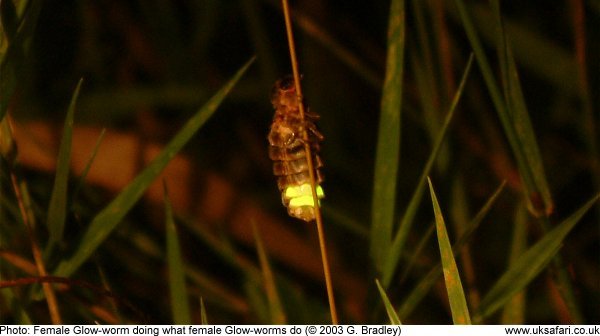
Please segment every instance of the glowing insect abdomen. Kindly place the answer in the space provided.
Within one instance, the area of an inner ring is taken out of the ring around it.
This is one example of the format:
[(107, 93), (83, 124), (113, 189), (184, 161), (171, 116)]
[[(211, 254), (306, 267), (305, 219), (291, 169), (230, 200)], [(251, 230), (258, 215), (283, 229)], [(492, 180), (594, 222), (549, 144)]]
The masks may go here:
[(271, 100), (275, 110), (275, 114), (268, 137), (269, 143), (269, 157), (274, 161), (273, 168), (282, 197), (283, 204), (287, 207), (289, 215), (307, 221), (312, 221), (315, 217), (314, 203), (312, 193), (308, 163), (303, 140), (303, 131), (306, 130), (311, 151), (315, 173), (317, 196), (319, 200), (324, 197), (323, 189), (320, 185), (323, 179), (320, 169), (323, 165), (318, 153), (320, 148), (319, 143), (323, 138), (314, 123), (318, 116), (309, 112), (305, 112), (304, 121), (301, 120), (294, 82), (292, 77), (289, 76), (277, 81), (273, 90)]

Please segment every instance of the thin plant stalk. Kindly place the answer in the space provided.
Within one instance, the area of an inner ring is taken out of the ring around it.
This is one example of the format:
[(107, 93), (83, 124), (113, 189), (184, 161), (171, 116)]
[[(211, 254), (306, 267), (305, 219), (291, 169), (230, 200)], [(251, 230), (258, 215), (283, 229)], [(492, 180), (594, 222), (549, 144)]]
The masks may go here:
[[(308, 167), (315, 214), (315, 219), (317, 227), (325, 280), (331, 314), (332, 324), (338, 324), (338, 320), (332, 284), (329, 264), (328, 260), (323, 226), (323, 222), (316, 190), (316, 181), (310, 144), (306, 130), (302, 132)], [(294, 80), (299, 106), (300, 119), (303, 120), (305, 115), (302, 91), (300, 84), (300, 78), (292, 30), (290, 11), (287, 0), (282, 0), (282, 3), (284, 15), (292, 68)]]
[[(29, 219), (30, 215), (27, 210), (22, 192), (22, 188), (26, 188), (22, 181), (20, 181), (14, 172), (11, 172), (11, 180), (19, 206), (23, 221), (28, 233), (31, 245), (33, 255), (38, 275), (44, 277), (48, 275), (44, 264), (42, 254), (34, 234), (33, 226)], [(62, 324), (62, 320), (60, 314), (55, 294), (51, 285), (51, 284), (43, 282), (42, 285), (43, 290), (45, 294), (48, 307), (52, 323), (56, 325)]]

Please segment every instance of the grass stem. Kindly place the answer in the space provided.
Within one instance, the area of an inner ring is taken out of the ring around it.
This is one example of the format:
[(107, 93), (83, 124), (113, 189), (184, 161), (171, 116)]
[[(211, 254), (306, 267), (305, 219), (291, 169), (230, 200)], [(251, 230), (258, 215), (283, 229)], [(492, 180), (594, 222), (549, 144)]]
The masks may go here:
[[(11, 180), (19, 206), (23, 221), (28, 233), (32, 248), (32, 252), (37, 270), (38, 276), (43, 277), (48, 276), (44, 264), (41, 251), (35, 238), (32, 221), (30, 221), (31, 216), (28, 210), (29, 206), (25, 204), (26, 200), (23, 196), (22, 190), (26, 191), (24, 182), (19, 180), (15, 172), (11, 172)], [(46, 299), (52, 323), (56, 325), (62, 324), (62, 322), (55, 294), (52, 288), (51, 284), (43, 282), (42, 285)]]
[[(316, 188), (316, 181), (312, 155), (306, 130), (304, 130), (302, 135), (303, 137), (311, 185), (314, 208), (315, 212), (315, 219), (317, 227), (325, 280), (328, 297), (331, 316), (332, 324), (338, 324), (338, 320), (328, 259), (327, 254), (323, 224)], [(282, 0), (283, 9), (284, 15), (292, 68), (294, 80), (299, 105), (300, 119), (304, 120), (305, 113), (299, 73), (291, 22), (290, 11), (287, 0)]]

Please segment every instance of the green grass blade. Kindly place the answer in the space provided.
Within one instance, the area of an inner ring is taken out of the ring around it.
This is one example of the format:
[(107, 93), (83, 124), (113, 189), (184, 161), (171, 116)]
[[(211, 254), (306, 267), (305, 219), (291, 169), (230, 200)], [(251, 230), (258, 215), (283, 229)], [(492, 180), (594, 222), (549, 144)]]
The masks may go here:
[(164, 185), (164, 202), (166, 218), (167, 261), (168, 263), (170, 297), (171, 301), (172, 316), (174, 324), (191, 324), (191, 318), (186, 286), (185, 279), (185, 275), (183, 261), (180, 253), (181, 249), (178, 238), (171, 204), (168, 195), (166, 184)]
[(389, 20), (386, 73), (383, 88), (375, 162), (374, 185), (372, 201), (372, 218), (370, 250), (376, 270), (381, 271), (384, 264), (384, 259), (390, 247), (396, 204), (396, 183), (399, 163), (400, 149), (401, 127), (402, 84), (404, 65), (405, 26), (405, 17), (404, 0), (392, 0)]
[(280, 300), (276, 285), (274, 276), (272, 271), (267, 253), (265, 249), (259, 232), (255, 222), (251, 220), (258, 256), (262, 271), (264, 284), (271, 317), (271, 323), (278, 324), (286, 324), (287, 319)]
[[(525, 251), (527, 242), (527, 210), (524, 202), (520, 202), (516, 211), (515, 218), (512, 241), (509, 258), (509, 267), (512, 267), (516, 262), (521, 254)], [(501, 324), (525, 324), (525, 291), (521, 291), (513, 296), (504, 307), (501, 319)]]
[(500, 308), (517, 293), (530, 283), (545, 267), (555, 256), (567, 235), (575, 225), (581, 218), (594, 204), (600, 198), (600, 194), (594, 197), (574, 213), (549, 232), (540, 240), (523, 254), (518, 259), (498, 280), (492, 288), (482, 300), (478, 311), (474, 316), (474, 320), (479, 322), (484, 318), (495, 312)]
[(47, 247), (47, 251), (51, 251), (53, 246), (62, 240), (64, 231), (66, 214), (67, 210), (68, 182), (70, 163), (74, 117), (75, 109), (80, 90), (84, 79), (80, 79), (71, 99), (64, 124), (62, 137), (59, 149), (54, 184), (50, 200), (47, 216), (47, 225), (49, 233), (49, 243)]
[(77, 250), (71, 258), (62, 262), (54, 273), (59, 276), (69, 276), (79, 268), (92, 254), (108, 236), (120, 222), (126, 214), (141, 197), (145, 191), (171, 160), (213, 114), (217, 108), (252, 62), (253, 58), (243, 66), (224, 87), (219, 90), (183, 127), (156, 158), (105, 208), (93, 219), (83, 237)]
[(470, 316), (458, 269), (455, 261), (442, 213), (440, 208), (430, 179), (428, 177), (428, 182), (435, 215), (436, 228), (438, 239), (444, 276), (453, 320), (454, 324), (471, 324)]
[[(518, 144), (518, 148), (512, 150), (517, 154), (518, 165), (524, 184), (529, 210), (538, 217), (551, 214), (553, 210), (553, 204), (538, 147), (528, 114), (525, 102), (519, 81), (516, 67), (510, 44), (508, 42), (508, 37), (504, 31), (504, 25), (501, 17), (499, 1), (495, 0), (490, 2), (495, 19), (498, 32), (497, 37), (497, 47), (501, 70), (503, 77), (503, 85), (507, 116), (509, 126), (513, 127)], [(559, 272), (558, 277), (560, 292), (575, 322), (581, 324), (582, 316), (575, 298), (570, 278), (562, 265), (562, 259), (558, 255), (554, 263)], [(549, 231), (548, 219), (543, 216), (539, 222), (544, 232)]]
[[(410, 293), (407, 298), (398, 310), (398, 315), (405, 319), (412, 311), (421, 301), (433, 286), (442, 273), (442, 267), (440, 262), (430, 270), (427, 274)], [(472, 235), (479, 226), (503, 190), (507, 182), (503, 182), (486, 202), (470, 222), (463, 234), (453, 246), (453, 253), (459, 255), (464, 245), (468, 242)]]
[[(541, 212), (545, 214), (551, 213), (553, 206), (552, 200), (534, 131), (530, 120), (520, 83), (514, 57), (503, 24), (500, 11), (500, 3), (496, 0), (491, 1), (496, 20), (496, 24), (499, 28), (497, 48), (503, 80), (503, 85), (507, 116), (510, 121), (510, 125), (514, 128), (514, 132), (520, 146), (525, 162), (523, 169), (527, 169), (532, 181), (526, 184), (528, 194), (529, 208), (535, 213)], [(535, 204), (535, 198), (541, 198), (542, 204)], [(534, 198), (534, 193), (540, 194)], [(535, 209), (541, 205), (542, 209)]]
[(376, 278), (376, 285), (377, 287), (387, 312), (389, 318), (392, 325), (401, 325), (401, 322), (385, 291), (378, 280)]
[[(509, 93), (516, 90), (515, 78), (510, 79), (509, 76), (505, 76), (505, 87), (510, 90), (505, 90), (504, 97), (496, 80), (474, 25), (465, 5), (462, 0), (455, 0), (462, 21), (469, 40), (473, 49), (489, 93), (506, 135), (516, 160), (520, 175), (523, 181), (526, 196), (529, 202), (529, 208), (535, 213), (551, 213), (552, 203), (547, 182), (545, 176), (534, 133), (525, 110), (522, 95), (519, 99), (517, 94)], [(504, 35), (500, 24), (497, 36), (499, 53), (507, 55), (500, 50), (505, 50)], [(509, 63), (506, 57), (501, 57), (500, 61), (504, 74), (509, 75)], [(538, 206), (539, 199), (544, 203)], [(515, 104), (517, 110), (513, 111)]]
[(403, 248), (409, 233), (418, 208), (420, 204), (425, 187), (425, 182), (428, 175), (432, 168), (436, 158), (444, 141), (450, 123), (462, 94), (473, 60), (473, 56), (471, 55), (464, 72), (461, 81), (439, 133), (431, 153), (418, 181), (417, 187), (401, 220), (399, 229), (395, 236), (391, 247), (385, 261), (385, 266), (383, 270), (383, 279), (382, 283), (385, 289), (389, 285), (395, 272)]

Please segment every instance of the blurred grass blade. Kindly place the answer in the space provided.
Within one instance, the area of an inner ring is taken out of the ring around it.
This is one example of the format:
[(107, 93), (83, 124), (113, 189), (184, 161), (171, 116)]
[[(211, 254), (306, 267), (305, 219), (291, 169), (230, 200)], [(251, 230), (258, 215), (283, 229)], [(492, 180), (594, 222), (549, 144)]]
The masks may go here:
[(206, 310), (203, 298), (201, 296), (200, 301), (200, 307), (201, 321), (201, 325), (207, 325), (209, 324), (208, 321)]
[(205, 272), (187, 265), (185, 270), (186, 272), (186, 277), (193, 288), (197, 288), (202, 294), (202, 300), (206, 299), (211, 301), (217, 305), (226, 312), (234, 312), (241, 313), (248, 310), (247, 309), (246, 301), (231, 289), (227, 288), (227, 285), (220, 279), (209, 275)]
[[(96, 264), (96, 267), (100, 280), (101, 287), (107, 292), (113, 292), (105, 271), (99, 264)], [(120, 324), (124, 323), (125, 319), (121, 310), (118, 304), (115, 300), (111, 300), (108, 306), (114, 316), (116, 320)]]
[(385, 266), (383, 270), (383, 279), (382, 284), (384, 288), (388, 287), (394, 274), (404, 246), (409, 233), (418, 208), (420, 204), (425, 187), (426, 178), (431, 170), (441, 147), (443, 143), (450, 123), (462, 94), (473, 60), (473, 55), (471, 55), (464, 72), (461, 81), (439, 133), (431, 153), (418, 181), (417, 186), (409, 202), (409, 204), (400, 222), (399, 228), (395, 236), (387, 257), (385, 259)]
[(266, 297), (264, 296), (264, 292), (262, 288), (261, 283), (249, 278), (245, 278), (243, 283), (245, 297), (249, 305), (251, 310), (261, 324), (268, 324), (270, 320), (270, 315), (269, 308)]
[(167, 258), (169, 273), (169, 283), (173, 324), (191, 324), (191, 318), (186, 286), (185, 281), (185, 276), (183, 262), (180, 253), (181, 249), (178, 238), (171, 205), (168, 195), (167, 187), (165, 182), (164, 187), (164, 201), (166, 221)]
[(106, 128), (103, 128), (95, 144), (91, 154), (80, 176), (77, 184), (74, 189), (72, 199), (77, 199), (79, 191), (83, 186), (86, 178), (97, 154), (101, 143), (106, 133)]
[(265, 87), (270, 86), (273, 79), (277, 77), (276, 65), (277, 63), (274, 58), (275, 53), (273, 49), (274, 47), (273, 43), (266, 38), (268, 29), (265, 26), (266, 21), (260, 8), (260, 4), (254, 0), (244, 0), (240, 2), (245, 14), (244, 17), (250, 38), (255, 48), (257, 57), (257, 65), (261, 74), (260, 78), (264, 83)]
[[(211, 276), (200, 270), (186, 263), (185, 268), (186, 275), (186, 280), (193, 288), (197, 288), (202, 294), (203, 299), (210, 299), (226, 312), (235, 312), (239, 313), (247, 311), (247, 306), (243, 300), (220, 280)], [(149, 258), (154, 262), (163, 264), (166, 259), (164, 246), (156, 241), (144, 231), (138, 229), (128, 232), (131, 248), (129, 248), (127, 253), (138, 256), (142, 255)], [(147, 276), (156, 276), (152, 272)], [(178, 221), (177, 224), (184, 223)], [(188, 227), (185, 227), (187, 233)], [(174, 218), (178, 219), (175, 214)], [(196, 223), (197, 227), (200, 224)]]
[(453, 320), (454, 324), (471, 324), (470, 314), (467, 306), (466, 299), (457, 266), (454, 257), (442, 213), (440, 208), (430, 179), (428, 177), (428, 182), (435, 215), (436, 228), (442, 263), (444, 276)]
[[(398, 310), (398, 315), (405, 319), (421, 301), (437, 281), (442, 272), (442, 267), (440, 262), (430, 270), (427, 274), (410, 293), (407, 298)], [(503, 182), (490, 197), (467, 226), (462, 236), (455, 243), (452, 250), (456, 255), (459, 255), (465, 245), (470, 239), (472, 235), (486, 216), (504, 188), (507, 182)]]
[(377, 287), (387, 312), (389, 318), (392, 325), (401, 325), (401, 322), (385, 291), (381, 285), (378, 279), (376, 279), (376, 285)]
[[(16, 37), (17, 32), (18, 28), (18, 23), (19, 19), (18, 17), (17, 10), (12, 1), (0, 1), (0, 41), (1, 43), (5, 36), (9, 46)], [(3, 55), (4, 50), (0, 49), (0, 55)], [(4, 43), (0, 44), (0, 48), (4, 45), (2, 44)]]
[[(579, 88), (576, 83), (576, 76), (572, 75), (577, 72), (576, 65), (571, 51), (547, 34), (537, 29), (527, 21), (505, 17), (503, 20), (506, 32), (510, 36), (516, 59), (528, 72), (556, 87), (560, 92), (570, 96), (578, 97), (580, 95)], [(498, 34), (497, 26), (491, 23), (495, 21), (493, 12), (490, 8), (489, 2), (477, 2), (469, 1), (468, 3), (472, 18), (482, 39), (489, 45), (496, 45)], [(456, 17), (460, 14), (448, 5), (449, 13)], [(597, 3), (588, 0), (588, 4)]]
[(422, 62), (419, 55), (415, 52), (410, 52), (411, 68), (413, 69), (419, 95), (419, 102), (423, 115), (423, 123), (432, 144), (433, 144), (438, 134), (441, 126), (440, 114), (435, 102), (439, 100), (435, 95), (432, 82), (427, 76), (431, 69)]
[(27, 311), (23, 305), (20, 298), (15, 292), (18, 292), (18, 288), (1, 288), (0, 292), (4, 301), (4, 307), (8, 307), (12, 311), (14, 315), (15, 324), (28, 325), (34, 324)]
[(286, 324), (286, 315), (283, 309), (278, 293), (274, 277), (267, 254), (265, 249), (258, 229), (255, 222), (251, 220), (258, 256), (262, 271), (264, 284), (271, 317), (271, 323), (276, 324)]
[(498, 280), (492, 288), (482, 300), (478, 311), (474, 316), (474, 321), (479, 322), (484, 318), (494, 313), (516, 294), (531, 282), (545, 267), (552, 259), (558, 251), (567, 235), (575, 225), (588, 210), (600, 197), (599, 193), (569, 217), (549, 232), (541, 239), (524, 253), (518, 259)]
[[(541, 160), (539, 156), (539, 150), (535, 141), (535, 134), (531, 126), (527, 112), (523, 110), (524, 104), (519, 103), (518, 111), (510, 110), (510, 102), (516, 103), (509, 95), (503, 97), (492, 70), (467, 8), (462, 0), (455, 0), (462, 21), (468, 38), (474, 51), (487, 88), (512, 150), (524, 185), (526, 197), (529, 202), (529, 208), (535, 214), (549, 214), (552, 210), (552, 203)], [(505, 50), (504, 35), (499, 25), (497, 38), (499, 49)], [(508, 69), (506, 57), (501, 57), (500, 62), (503, 69)], [(515, 86), (514, 80), (507, 79), (506, 84), (512, 83), (511, 88)]]
[(362, 60), (352, 49), (347, 47), (336, 38), (334, 34), (327, 30), (310, 16), (305, 14), (298, 10), (295, 10), (296, 15), (292, 18), (306, 35), (312, 38), (341, 62), (373, 88), (379, 89), (381, 81), (380, 74), (369, 63)]
[(4, 117), (7, 111), (9, 101), (13, 93), (17, 86), (18, 79), (23, 73), (22, 68), (25, 55), (28, 49), (28, 43), (33, 37), (35, 28), (42, 4), (42, 0), (30, 0), (20, 20), (13, 15), (18, 14), (19, 10), (14, 11), (15, 7), (7, 4), (13, 0), (3, 1), (0, 9), (2, 12), (2, 30), (7, 29), (7, 33), (13, 34), (15, 27), (11, 25), (19, 21), (20, 23), (15, 34), (8, 45), (6, 50), (2, 50), (0, 62), (0, 120)]
[[(509, 258), (509, 268), (515, 264), (521, 254), (525, 251), (527, 242), (527, 219), (528, 215), (525, 202), (520, 202), (517, 207), (515, 217), (512, 241)], [(525, 289), (512, 297), (504, 307), (501, 319), (501, 324), (525, 324)]]
[(405, 18), (404, 0), (392, 0), (389, 21), (386, 72), (383, 87), (375, 162), (374, 183), (372, 201), (372, 218), (370, 250), (376, 271), (381, 271), (390, 246), (396, 203), (396, 184), (400, 153), (401, 125), (402, 83), (404, 66)]
[(355, 218), (351, 216), (343, 209), (338, 208), (333, 205), (329, 204), (323, 204), (322, 209), (323, 213), (326, 218), (328, 223), (338, 226), (349, 233), (354, 235), (362, 240), (369, 240), (369, 232), (368, 227)]
[[(430, 142), (433, 145), (441, 127), (442, 121), (441, 110), (440, 106), (443, 106), (440, 98), (439, 87), (437, 84), (441, 84), (440, 77), (437, 73), (431, 46), (431, 28), (425, 17), (424, 12), (425, 2), (416, 2), (412, 8), (413, 15), (415, 20), (418, 39), (415, 44), (419, 47), (410, 48), (411, 69), (413, 70), (418, 90), (419, 97), (419, 101), (423, 114), (422, 121), (424, 126), (427, 131)], [(437, 160), (438, 169), (447, 167), (449, 156), (448, 146), (443, 146)]]
[(17, 161), (17, 148), (13, 133), (12, 126), (12, 120), (10, 116), (6, 116), (5, 118), (0, 119), (0, 155), (10, 166), (14, 166)]
[[(304, 12), (298, 8), (293, 9), (294, 14), (292, 18), (293, 22), (299, 27), (301, 31), (332, 54), (336, 58), (340, 61), (340, 63), (345, 65), (358, 76), (364, 80), (368, 85), (378, 90), (381, 88), (381, 75), (372, 65), (364, 61), (352, 50), (339, 41), (332, 32), (327, 29), (311, 16)], [(274, 8), (279, 8), (280, 1), (275, 0), (265, 1)], [(262, 59), (261, 52), (258, 51), (259, 58)]]
[(421, 262), (423, 257), (423, 252), (429, 248), (429, 242), (433, 235), (435, 231), (435, 226), (433, 221), (425, 233), (421, 235), (418, 242), (413, 249), (411, 247), (411, 253), (409, 258), (407, 262), (402, 265), (402, 272), (395, 283), (399, 283), (402, 284), (413, 271), (413, 267)]
[(218, 239), (214, 233), (210, 233), (206, 228), (194, 222), (187, 220), (183, 220), (182, 223), (188, 231), (196, 237), (200, 239), (203, 244), (214, 252), (219, 257), (221, 261), (233, 267), (241, 272), (254, 281), (259, 282), (261, 278), (261, 271), (252, 262), (236, 253), (235, 251), (228, 243), (225, 239)]
[(142, 196), (145, 191), (171, 160), (214, 113), (217, 108), (252, 62), (252, 58), (235, 74), (231, 80), (227, 83), (194, 115), (190, 119), (177, 134), (165, 147), (161, 153), (108, 205), (93, 219), (83, 237), (78, 248), (71, 258), (62, 262), (54, 273), (59, 276), (69, 276), (83, 264), (109, 235), (133, 206)]
[(84, 79), (80, 79), (71, 99), (64, 124), (62, 137), (58, 155), (54, 184), (50, 200), (47, 217), (47, 225), (49, 233), (49, 240), (46, 253), (50, 253), (54, 245), (62, 240), (64, 231), (67, 208), (68, 182), (71, 152), (75, 108), (83, 80)]

